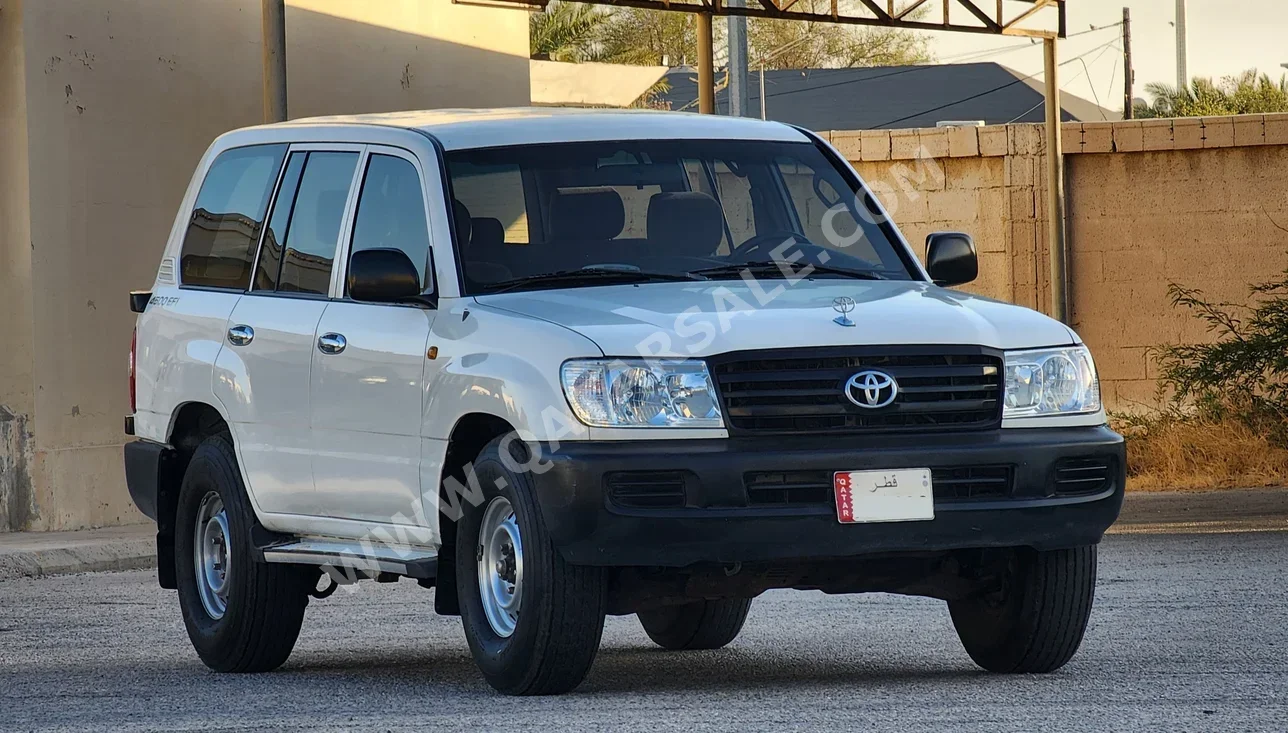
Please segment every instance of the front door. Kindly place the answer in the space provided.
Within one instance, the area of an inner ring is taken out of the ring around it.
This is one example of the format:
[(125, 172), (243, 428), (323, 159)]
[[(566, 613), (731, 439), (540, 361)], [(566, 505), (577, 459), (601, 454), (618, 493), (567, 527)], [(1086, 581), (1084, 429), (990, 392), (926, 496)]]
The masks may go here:
[[(381, 524), (431, 526), (422, 509), (420, 475), (422, 413), (429, 332), (436, 311), (424, 306), (363, 303), (343, 297), (331, 303), (323, 314), (312, 354), (311, 413), (314, 475), (319, 512), (329, 517)], [(372, 147), (365, 164), (351, 239), (345, 253), (374, 248), (395, 248), (404, 251), (417, 266), (423, 289), (432, 293), (427, 217), (420, 172), (414, 158), (402, 151)]]

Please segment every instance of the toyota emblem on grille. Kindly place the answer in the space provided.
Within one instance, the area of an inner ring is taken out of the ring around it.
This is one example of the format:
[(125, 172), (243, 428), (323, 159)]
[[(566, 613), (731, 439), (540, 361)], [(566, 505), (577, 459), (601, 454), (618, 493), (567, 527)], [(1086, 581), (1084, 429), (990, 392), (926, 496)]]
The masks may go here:
[(878, 409), (889, 405), (893, 403), (898, 393), (898, 385), (895, 379), (885, 372), (874, 370), (866, 370), (855, 374), (846, 383), (844, 389), (846, 395), (849, 400), (859, 407), (867, 409)]

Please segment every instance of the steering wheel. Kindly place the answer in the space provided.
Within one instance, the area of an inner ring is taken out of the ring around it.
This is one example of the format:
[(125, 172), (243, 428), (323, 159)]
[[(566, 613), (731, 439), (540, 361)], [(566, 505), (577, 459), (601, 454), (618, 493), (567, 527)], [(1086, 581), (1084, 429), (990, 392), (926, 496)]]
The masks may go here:
[(740, 244), (732, 250), (731, 255), (749, 261), (756, 259), (771, 259), (772, 250), (780, 246), (789, 240), (794, 240), (796, 244), (804, 245), (817, 248), (818, 247), (802, 234), (787, 230), (778, 230), (756, 235)]

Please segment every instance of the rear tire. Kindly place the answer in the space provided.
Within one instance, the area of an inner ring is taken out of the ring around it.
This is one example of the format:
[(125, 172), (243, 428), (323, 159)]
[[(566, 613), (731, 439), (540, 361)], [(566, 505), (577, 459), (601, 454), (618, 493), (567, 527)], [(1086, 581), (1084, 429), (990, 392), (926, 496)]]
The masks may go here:
[(708, 650), (721, 648), (734, 640), (742, 629), (753, 599), (734, 599), (709, 600), (642, 611), (636, 613), (647, 635), (660, 646), (669, 650)]
[(967, 653), (983, 669), (997, 673), (1048, 673), (1063, 667), (1074, 655), (1081, 644), (1093, 604), (1097, 567), (1097, 546), (1086, 547), (1042, 552), (1026, 548), (1015, 549), (1000, 593), (969, 599), (949, 602), (951, 617)]
[(511, 451), (510, 465), (522, 465), (527, 459), (527, 445), (501, 436), (486, 445), (472, 464), (484, 499), (477, 507), (463, 501), (464, 514), (457, 527), (456, 577), (462, 623), (474, 659), (488, 683), (499, 692), (512, 695), (550, 695), (568, 692), (584, 681), (600, 645), (606, 610), (606, 574), (602, 568), (567, 564), (550, 540), (529, 473), (511, 471), (500, 458), (503, 447)]
[(265, 672), (276, 668), (288, 659), (301, 629), (310, 584), (317, 575), (297, 566), (260, 563), (252, 557), (251, 528), (256, 521), (240, 476), (232, 444), (226, 434), (206, 438), (197, 448), (187, 468), (179, 493), (175, 530), (175, 552), (179, 599), (185, 626), (199, 658), (211, 669), (220, 672)]

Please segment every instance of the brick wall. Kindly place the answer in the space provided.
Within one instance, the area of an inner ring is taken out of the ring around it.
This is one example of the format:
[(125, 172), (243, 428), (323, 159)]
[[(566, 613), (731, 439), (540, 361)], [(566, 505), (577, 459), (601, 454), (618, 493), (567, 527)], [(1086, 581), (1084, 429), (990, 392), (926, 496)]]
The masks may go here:
[[(1107, 404), (1115, 410), (1144, 410), (1154, 404), (1156, 373), (1148, 349), (1163, 343), (1204, 341), (1209, 338), (1201, 323), (1172, 307), (1166, 293), (1170, 282), (1199, 287), (1219, 301), (1244, 302), (1248, 284), (1270, 278), (1288, 266), (1288, 114), (1065, 124), (1070, 302), (1073, 325), (1096, 354)], [(1039, 124), (970, 128), (830, 132), (830, 139), (875, 189), (922, 257), (926, 233), (956, 229), (974, 234), (981, 257), (981, 277), (966, 290), (1046, 311), (1049, 303), (1046, 231), (1044, 138)]]

